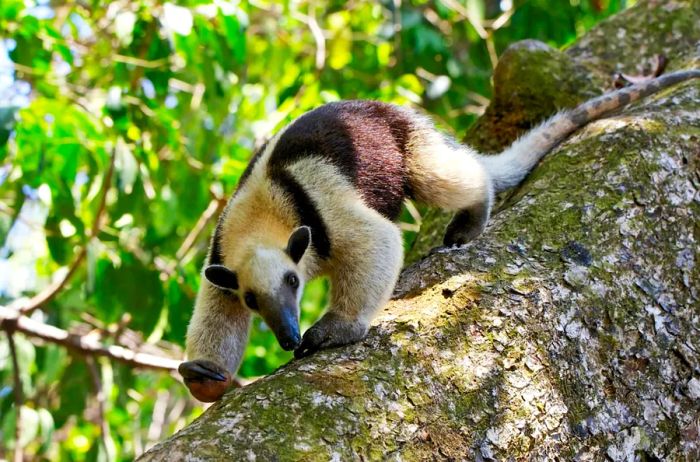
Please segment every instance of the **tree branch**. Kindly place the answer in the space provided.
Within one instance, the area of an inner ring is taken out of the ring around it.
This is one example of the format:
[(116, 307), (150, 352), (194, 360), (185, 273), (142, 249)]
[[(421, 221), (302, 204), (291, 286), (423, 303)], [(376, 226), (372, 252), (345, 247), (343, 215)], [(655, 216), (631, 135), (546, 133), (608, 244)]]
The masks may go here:
[(22, 430), (21, 417), (21, 410), (23, 403), (23, 386), (21, 378), (14, 339), (14, 329), (9, 326), (6, 330), (13, 367), (14, 390), (13, 388), (15, 411), (15, 442), (13, 460), (15, 462), (22, 462), (23, 458), (23, 450), (20, 442)]
[(292, 15), (294, 18), (302, 22), (308, 26), (314, 39), (316, 44), (315, 65), (317, 71), (323, 69), (325, 64), (326, 50), (326, 46), (324, 34), (315, 16), (314, 7), (309, 6), (310, 14), (306, 15), (298, 11), (294, 11)]
[[(18, 331), (30, 337), (41, 339), (48, 342), (61, 345), (80, 354), (106, 357), (112, 360), (137, 368), (152, 369), (172, 372), (177, 370), (181, 360), (147, 353), (136, 352), (131, 349), (117, 345), (105, 345), (101, 343), (94, 337), (88, 334), (83, 335), (73, 334), (65, 330), (31, 319), (8, 307), (0, 306), (0, 329), (5, 329), (10, 337), (10, 331)], [(241, 387), (253, 381), (249, 379), (233, 378), (233, 386)]]
[(107, 357), (113, 360), (135, 367), (172, 371), (176, 371), (181, 361), (176, 359), (158, 356), (146, 353), (135, 352), (118, 345), (103, 345), (94, 338), (88, 335), (78, 335), (72, 334), (67, 331), (29, 318), (7, 307), (0, 307), (0, 327), (5, 328), (14, 323), (16, 331), (21, 332), (28, 336), (42, 339), (49, 342), (62, 345), (74, 351), (84, 354)]
[(92, 357), (87, 357), (86, 360), (88, 368), (93, 384), (97, 406), (99, 424), (100, 430), (101, 442), (107, 455), (108, 460), (113, 460), (115, 457), (113, 445), (111, 442), (110, 428), (106, 419), (106, 409), (105, 402), (106, 400), (101, 377), (101, 368), (97, 361)]

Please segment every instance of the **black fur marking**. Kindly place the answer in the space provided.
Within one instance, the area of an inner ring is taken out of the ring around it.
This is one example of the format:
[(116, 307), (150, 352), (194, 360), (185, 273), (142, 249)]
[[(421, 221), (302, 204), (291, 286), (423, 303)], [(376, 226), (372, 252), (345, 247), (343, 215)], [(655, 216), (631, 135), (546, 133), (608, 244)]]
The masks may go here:
[(371, 101), (343, 101), (322, 106), (300, 117), (291, 124), (279, 139), (270, 157), (269, 166), (271, 170), (280, 169), (303, 157), (315, 156), (330, 162), (356, 186), (367, 205), (391, 220), (395, 220), (400, 213), (403, 200), (408, 191), (407, 170), (405, 163), (406, 147), (410, 134), (411, 121), (409, 112), (388, 104)]
[[(211, 245), (208, 264), (213, 265), (223, 265), (223, 255), (221, 245), (221, 236), (223, 223), (228, 210), (228, 204), (227, 207), (219, 217), (215, 231), (211, 241)], [(240, 190), (250, 175), (255, 165), (261, 156), (269, 142), (266, 141), (263, 145), (251, 158), (246, 168), (240, 176), (235, 194)]]
[(569, 118), (572, 122), (578, 126), (585, 124), (589, 119), (589, 115), (585, 108), (577, 109), (570, 113)]
[(222, 214), (219, 218), (216, 228), (211, 241), (211, 245), (208, 264), (213, 265), (219, 265), (223, 264), (223, 258), (221, 246), (221, 236), (223, 219), (224, 215)]
[(326, 259), (330, 257), (331, 245), (326, 226), (315, 204), (300, 184), (283, 168), (271, 168), (270, 175), (271, 180), (280, 186), (290, 196), (296, 212), (302, 226), (308, 226), (311, 230), (311, 244), (315, 249), (319, 257)]
[(618, 95), (618, 103), (622, 106), (628, 104), (631, 100), (631, 95), (627, 92), (623, 92)]

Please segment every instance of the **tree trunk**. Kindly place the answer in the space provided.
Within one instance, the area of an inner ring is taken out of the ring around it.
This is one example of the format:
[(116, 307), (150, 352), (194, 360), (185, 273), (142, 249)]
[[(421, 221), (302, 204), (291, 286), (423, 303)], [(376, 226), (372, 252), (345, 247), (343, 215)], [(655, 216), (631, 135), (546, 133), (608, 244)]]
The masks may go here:
[[(590, 124), (549, 155), (518, 189), (505, 198), (484, 235), (463, 249), (435, 252), (404, 270), (394, 299), (382, 312), (366, 340), (357, 345), (322, 352), (284, 366), (274, 374), (228, 394), (192, 424), (145, 454), (141, 460), (522, 460), (682, 460), (700, 459), (700, 224), (700, 82), (686, 82), (635, 105), (616, 116)], [(640, 75), (657, 52), (668, 57), (671, 70), (699, 66), (700, 4), (694, 0), (645, 1), (595, 28), (564, 53), (533, 41), (519, 43), (504, 53), (496, 73), (493, 104), (466, 139), (479, 148), (494, 151), (510, 142), (518, 133), (562, 106), (571, 106), (609, 88), (614, 70)], [(425, 255), (441, 235), (446, 217), (431, 213), (421, 239), (409, 256)]]

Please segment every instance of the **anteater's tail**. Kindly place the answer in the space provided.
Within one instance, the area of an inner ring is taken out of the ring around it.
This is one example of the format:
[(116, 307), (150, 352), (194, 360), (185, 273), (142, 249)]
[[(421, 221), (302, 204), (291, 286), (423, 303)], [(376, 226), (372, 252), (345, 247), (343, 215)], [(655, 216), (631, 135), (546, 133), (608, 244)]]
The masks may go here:
[(516, 141), (508, 148), (498, 155), (481, 156), (480, 159), (493, 179), (495, 190), (500, 191), (517, 185), (547, 152), (564, 140), (573, 132), (586, 124), (621, 108), (637, 100), (680, 82), (695, 78), (700, 78), (700, 69), (691, 69), (666, 74), (654, 79), (617, 90), (588, 101), (571, 110), (566, 110), (558, 113)]

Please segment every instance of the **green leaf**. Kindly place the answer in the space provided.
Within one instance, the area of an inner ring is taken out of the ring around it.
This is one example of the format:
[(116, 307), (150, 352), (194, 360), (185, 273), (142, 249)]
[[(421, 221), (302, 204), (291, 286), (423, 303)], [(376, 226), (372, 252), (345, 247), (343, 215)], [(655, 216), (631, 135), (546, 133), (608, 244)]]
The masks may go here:
[(41, 408), (37, 410), (37, 412), (39, 423), (39, 427), (41, 438), (40, 453), (44, 453), (50, 448), (55, 428), (54, 420), (52, 415), (49, 410)]
[[(19, 443), (20, 447), (24, 447), (36, 440), (40, 427), (40, 417), (38, 412), (34, 409), (26, 406), (22, 406), (20, 419), (21, 433)], [(14, 448), (17, 443), (14, 439), (16, 424), (16, 408), (13, 407), (7, 414), (3, 420), (2, 425), (2, 429), (4, 446), (8, 448)]]
[[(19, 107), (13, 106), (8, 106), (0, 105), (0, 148), (7, 142), (16, 122), (15, 115)], [(3, 156), (0, 156), (0, 161), (3, 161)]]
[(117, 322), (125, 312), (131, 313), (133, 317), (130, 327), (143, 331), (147, 335), (153, 330), (159, 318), (164, 302), (164, 295), (159, 272), (146, 266), (132, 254), (125, 252), (121, 252), (121, 264), (113, 264), (110, 260), (102, 259), (96, 263), (95, 283), (93, 289), (96, 309), (100, 318), (107, 322)]
[(61, 379), (58, 383), (59, 405), (54, 409), (53, 414), (56, 427), (62, 427), (69, 418), (74, 415), (81, 415), (86, 405), (86, 399), (90, 394), (92, 380), (83, 359), (71, 358), (69, 365), (64, 371)]

